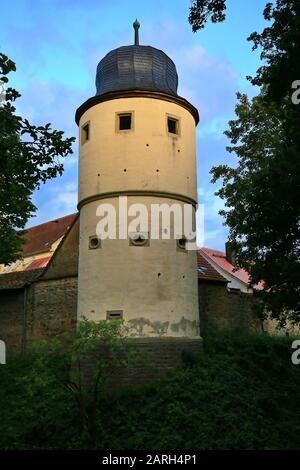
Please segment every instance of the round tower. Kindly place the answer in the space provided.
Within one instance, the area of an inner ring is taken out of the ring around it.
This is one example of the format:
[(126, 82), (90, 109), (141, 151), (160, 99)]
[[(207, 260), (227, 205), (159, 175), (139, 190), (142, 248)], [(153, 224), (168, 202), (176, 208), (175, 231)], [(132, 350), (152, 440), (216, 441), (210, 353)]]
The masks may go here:
[[(195, 131), (199, 118), (197, 109), (177, 94), (178, 77), (174, 63), (164, 52), (153, 47), (139, 45), (138, 29), (140, 25), (135, 21), (135, 44), (118, 48), (108, 53), (98, 64), (96, 78), (96, 95), (81, 105), (76, 112), (76, 121), (79, 127), (79, 190), (80, 232), (78, 294), (78, 318), (84, 316), (91, 320), (123, 319), (128, 327), (129, 336), (140, 337), (199, 338), (198, 296), (196, 251), (188, 249), (186, 234), (175, 226), (175, 215), (187, 208), (194, 224), (197, 200)], [(107, 238), (99, 236), (98, 223), (111, 206), (115, 212), (115, 236)], [(148, 215), (148, 225), (132, 229), (131, 221), (140, 213), (140, 204)], [(124, 230), (124, 212), (129, 211), (128, 230)], [(170, 223), (168, 229), (161, 220), (169, 216)], [(157, 227), (158, 219), (162, 224)]]

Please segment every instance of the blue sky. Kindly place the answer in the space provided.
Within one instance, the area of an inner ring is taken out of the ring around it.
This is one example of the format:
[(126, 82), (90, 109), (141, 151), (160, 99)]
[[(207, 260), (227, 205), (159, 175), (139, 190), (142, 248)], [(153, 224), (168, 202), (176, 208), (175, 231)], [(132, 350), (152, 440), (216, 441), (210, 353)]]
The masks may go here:
[[(265, 25), (262, 14), (266, 0), (227, 0), (227, 20), (222, 24), (208, 24), (204, 30), (194, 34), (187, 20), (190, 0), (153, 0), (149, 1), (107, 0), (12, 0), (3, 4), (1, 8), (2, 18), (0, 37), (0, 49), (17, 63), (17, 72), (11, 76), (11, 84), (21, 92), (22, 96), (17, 103), (17, 111), (35, 124), (52, 123), (53, 127), (64, 131), (68, 135), (77, 136), (77, 127), (74, 121), (75, 110), (84, 101), (95, 94), (95, 74), (97, 63), (110, 50), (133, 42), (133, 21), (137, 17), (140, 23), (140, 43), (163, 49), (175, 62), (179, 78), (179, 94), (189, 100), (199, 109), (201, 120), (197, 130), (197, 167), (199, 202), (205, 204), (205, 246), (223, 249), (227, 231), (218, 212), (224, 204), (214, 194), (218, 187), (210, 183), (210, 169), (213, 165), (233, 163), (233, 158), (226, 151), (227, 139), (223, 136), (228, 120), (234, 118), (235, 94), (238, 90), (252, 95), (257, 92), (244, 77), (254, 74), (260, 64), (259, 53), (251, 51), (252, 45), (246, 39), (254, 30), (261, 31)], [(30, 220), (28, 227), (75, 211), (77, 202), (77, 142), (74, 146), (74, 155), (65, 159), (65, 171), (62, 177), (49, 182), (34, 194), (34, 202), (38, 209), (36, 216)]]

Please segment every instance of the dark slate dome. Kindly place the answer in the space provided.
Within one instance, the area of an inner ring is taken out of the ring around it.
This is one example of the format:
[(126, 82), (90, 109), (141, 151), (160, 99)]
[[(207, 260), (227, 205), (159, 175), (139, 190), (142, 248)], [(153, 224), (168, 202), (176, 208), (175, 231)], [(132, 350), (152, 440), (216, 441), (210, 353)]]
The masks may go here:
[(176, 68), (174, 62), (162, 51), (150, 46), (133, 45), (120, 47), (108, 53), (98, 64), (96, 78), (96, 95), (101, 95), (108, 92), (123, 90), (132, 90), (134, 89), (165, 92), (170, 94), (177, 95), (178, 78)]

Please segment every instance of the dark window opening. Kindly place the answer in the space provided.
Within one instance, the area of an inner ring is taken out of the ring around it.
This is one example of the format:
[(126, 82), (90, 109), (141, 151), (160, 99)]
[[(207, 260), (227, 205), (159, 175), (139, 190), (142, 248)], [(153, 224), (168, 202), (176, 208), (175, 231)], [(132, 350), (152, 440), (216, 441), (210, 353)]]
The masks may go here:
[(122, 114), (120, 115), (119, 116), (119, 130), (130, 130), (131, 128), (132, 118), (131, 114)]
[(168, 117), (168, 132), (174, 134), (178, 134), (178, 120), (173, 118)]
[(123, 318), (123, 311), (121, 310), (111, 310), (113, 311), (108, 311), (106, 312), (106, 316), (107, 320), (122, 320)]
[(81, 143), (83, 144), (89, 140), (90, 136), (90, 131), (89, 124), (84, 124), (86, 125), (82, 126)]

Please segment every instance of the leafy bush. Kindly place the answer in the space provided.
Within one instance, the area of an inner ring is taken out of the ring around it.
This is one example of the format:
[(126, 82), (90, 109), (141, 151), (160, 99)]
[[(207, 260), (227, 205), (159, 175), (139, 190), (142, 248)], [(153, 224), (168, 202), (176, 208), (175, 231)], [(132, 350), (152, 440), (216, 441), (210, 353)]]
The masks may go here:
[[(97, 422), (96, 447), (106, 449), (184, 450), (195, 449), (285, 449), (300, 448), (300, 412), (298, 407), (300, 380), (299, 367), (291, 364), (291, 338), (273, 337), (227, 332), (215, 332), (205, 339), (203, 352), (198, 358), (162, 379), (143, 386), (129, 386), (108, 392), (101, 388), (97, 403)], [(63, 362), (61, 356), (55, 368), (53, 358), (47, 366), (46, 354), (38, 354), (34, 352), (26, 356), (15, 358), (6, 366), (0, 367), (0, 389), (1, 411), (0, 448), (10, 449), (81, 448), (90, 447), (91, 443), (81, 431), (81, 425), (74, 397), (63, 384), (63, 375), (68, 373), (62, 366), (59, 375), (57, 369)]]
[(0, 401), (1, 405), (0, 414), (0, 449), (32, 449), (60, 447), (65, 448), (72, 442), (78, 426), (74, 404), (69, 398), (67, 391), (58, 380), (58, 376), (54, 372), (55, 363), (50, 364), (44, 355), (39, 356), (35, 351), (22, 356), (17, 356), (10, 359), (8, 365), (0, 367)]

